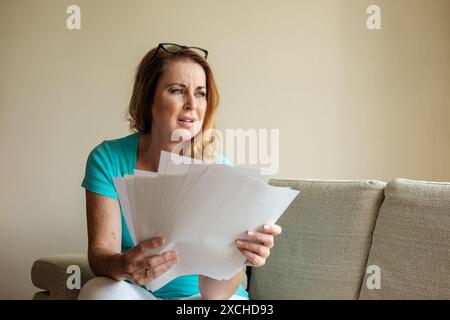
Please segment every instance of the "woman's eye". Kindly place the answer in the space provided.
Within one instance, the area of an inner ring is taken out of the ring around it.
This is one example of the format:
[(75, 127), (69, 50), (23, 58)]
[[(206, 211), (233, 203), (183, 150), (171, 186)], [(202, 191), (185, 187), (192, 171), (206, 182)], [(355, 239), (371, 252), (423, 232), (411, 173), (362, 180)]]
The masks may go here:
[(182, 94), (183, 93), (182, 89), (173, 89), (172, 88), (171, 93), (178, 94)]
[[(184, 94), (184, 90), (182, 89), (171, 89), (170, 91), (172, 94), (176, 94), (177, 95), (182, 94), (180, 95)], [(206, 93), (204, 92), (199, 92), (195, 93), (196, 96), (201, 97), (205, 97), (206, 95)]]

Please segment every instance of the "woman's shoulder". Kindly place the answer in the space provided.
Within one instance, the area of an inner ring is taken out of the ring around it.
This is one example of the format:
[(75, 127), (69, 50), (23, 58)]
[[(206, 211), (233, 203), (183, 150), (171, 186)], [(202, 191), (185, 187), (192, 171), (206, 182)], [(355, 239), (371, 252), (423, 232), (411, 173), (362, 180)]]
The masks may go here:
[(102, 154), (110, 156), (114, 156), (119, 155), (123, 153), (128, 153), (136, 148), (137, 148), (138, 137), (138, 133), (133, 133), (126, 136), (114, 139), (104, 140), (96, 146), (95, 146), (91, 152), (91, 154)]
[(135, 165), (138, 143), (138, 133), (134, 133), (123, 137), (115, 139), (105, 140), (93, 148), (89, 154), (87, 161), (87, 168), (99, 168), (112, 177), (122, 176), (124, 174), (131, 174)]
[(132, 133), (130, 134), (119, 138), (107, 140), (103, 140), (103, 141), (100, 145), (106, 146), (111, 148), (115, 148), (132, 145), (135, 145), (138, 139), (139, 133)]

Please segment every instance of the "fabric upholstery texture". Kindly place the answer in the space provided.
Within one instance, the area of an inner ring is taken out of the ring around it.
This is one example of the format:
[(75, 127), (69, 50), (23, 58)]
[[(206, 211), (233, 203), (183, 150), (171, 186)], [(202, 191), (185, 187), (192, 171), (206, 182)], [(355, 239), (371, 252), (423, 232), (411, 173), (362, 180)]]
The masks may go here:
[(395, 179), (387, 184), (385, 191), (385, 200), (380, 210), (373, 237), (373, 242), (370, 252), (368, 264), (379, 266), (381, 289), (370, 289), (366, 284), (370, 274), (366, 275), (361, 292), (360, 299), (450, 299), (450, 183), (423, 182), (400, 179)]
[(43, 292), (39, 292), (32, 298), (36, 300), (48, 299), (55, 300), (67, 300), (76, 299), (79, 293), (80, 289), (69, 289), (67, 285), (67, 280), (74, 272), (68, 272), (68, 266), (75, 265), (80, 268), (81, 282), (81, 286), (94, 276), (89, 267), (87, 255), (82, 253), (74, 253), (72, 254), (63, 254), (39, 259), (34, 262), (31, 271), (31, 279), (34, 286), (48, 291), (47, 293)]
[(271, 185), (289, 187), (301, 191), (277, 223), (283, 228), (282, 234), (277, 237), (275, 245), (264, 267), (252, 269), (249, 285), (250, 299), (357, 299), (364, 273), (370, 245), (372, 232), (379, 208), (382, 202), (385, 183), (377, 181), (332, 181), (270, 180)]

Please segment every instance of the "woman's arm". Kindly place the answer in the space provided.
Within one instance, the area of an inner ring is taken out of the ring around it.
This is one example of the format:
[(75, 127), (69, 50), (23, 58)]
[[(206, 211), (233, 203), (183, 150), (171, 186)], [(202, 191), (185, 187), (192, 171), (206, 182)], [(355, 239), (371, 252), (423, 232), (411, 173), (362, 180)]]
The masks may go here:
[(202, 298), (206, 300), (228, 300), (236, 291), (241, 281), (243, 270), (241, 270), (234, 276), (228, 280), (216, 280), (203, 275), (199, 275), (199, 288)]
[(171, 268), (177, 261), (177, 256), (176, 251), (172, 250), (159, 254), (150, 256), (146, 256), (147, 251), (164, 245), (164, 238), (157, 237), (143, 241), (138, 244), (124, 253), (121, 253), (121, 216), (119, 203), (116, 200), (86, 191), (87, 220), (88, 230), (88, 255), (90, 267), (96, 276), (105, 276), (117, 280), (123, 280), (127, 278), (133, 280), (136, 284), (141, 285), (152, 281)]
[(122, 281), (123, 277), (120, 264), (121, 248), (121, 226), (120, 209), (118, 201), (86, 190), (86, 208), (88, 236), (88, 257), (90, 266), (93, 273), (97, 276), (103, 276)]

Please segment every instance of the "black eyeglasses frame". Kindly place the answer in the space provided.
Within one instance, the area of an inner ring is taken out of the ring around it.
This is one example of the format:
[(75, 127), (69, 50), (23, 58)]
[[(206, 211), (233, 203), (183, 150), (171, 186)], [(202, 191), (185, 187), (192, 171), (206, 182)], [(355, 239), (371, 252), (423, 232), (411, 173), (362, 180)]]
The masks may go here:
[(171, 46), (178, 47), (181, 49), (179, 50), (186, 49), (195, 49), (200, 51), (204, 54), (203, 58), (206, 60), (208, 56), (208, 51), (205, 49), (193, 46), (187, 46), (171, 43), (159, 43), (157, 48), (155, 51), (155, 52), (150, 60), (154, 60), (153, 59), (157, 54), (160, 49), (162, 49), (168, 53), (173, 54), (177, 53), (176, 52), (172, 52), (167, 49), (166, 46)]

